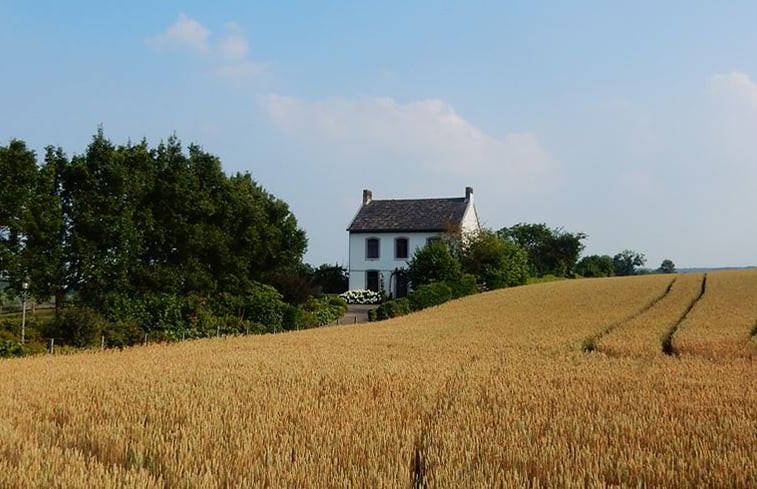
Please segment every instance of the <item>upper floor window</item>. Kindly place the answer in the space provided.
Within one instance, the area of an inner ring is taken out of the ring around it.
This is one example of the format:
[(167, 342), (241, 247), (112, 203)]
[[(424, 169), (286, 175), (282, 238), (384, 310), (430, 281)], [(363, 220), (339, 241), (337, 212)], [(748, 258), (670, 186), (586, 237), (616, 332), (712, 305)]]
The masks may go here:
[(409, 254), (408, 243), (408, 238), (396, 238), (395, 241), (395, 259), (407, 259)]
[(379, 238), (366, 238), (366, 259), (379, 259)]

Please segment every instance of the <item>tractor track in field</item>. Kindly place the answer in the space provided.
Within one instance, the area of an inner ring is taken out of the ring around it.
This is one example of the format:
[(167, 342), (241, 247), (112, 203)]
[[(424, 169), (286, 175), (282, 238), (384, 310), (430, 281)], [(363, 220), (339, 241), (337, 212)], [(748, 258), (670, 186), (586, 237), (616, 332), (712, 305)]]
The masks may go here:
[(703, 297), (706, 292), (707, 272), (702, 276), (702, 280), (699, 294), (693, 299), (678, 320), (670, 327), (661, 340), (661, 351), (667, 355), (672, 356), (677, 354), (673, 346), (673, 337), (680, 326), (691, 311)]
[(663, 293), (655, 297), (641, 308), (625, 318), (621, 320), (606, 326), (597, 333), (584, 339), (581, 345), (581, 350), (588, 353), (596, 351), (600, 340), (615, 329), (635, 319), (651, 309), (667, 296), (671, 290), (678, 277), (676, 275), (671, 281), (663, 292)]

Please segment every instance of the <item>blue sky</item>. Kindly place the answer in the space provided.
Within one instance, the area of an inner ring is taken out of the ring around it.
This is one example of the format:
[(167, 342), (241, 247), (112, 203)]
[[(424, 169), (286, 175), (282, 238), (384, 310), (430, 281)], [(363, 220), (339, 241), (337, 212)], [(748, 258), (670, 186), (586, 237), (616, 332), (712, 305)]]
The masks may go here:
[(757, 264), (757, 142), (757, 4), (753, 2), (634, 2), (624, 6), (614, 2), (380, 2), (372, 6), (357, 2), (130, 2), (121, 6), (97, 2), (0, 2), (0, 142), (20, 137), (40, 152), (48, 144), (60, 145), (70, 154), (84, 151), (99, 123), (114, 143), (145, 138), (153, 145), (173, 134), (220, 157), (227, 172), (248, 171), (268, 190), (288, 203), (309, 237), (308, 262), (347, 263), (347, 226), (359, 206), (362, 188), (373, 189), (374, 198), (462, 196), (467, 185), (473, 186), (482, 224), (495, 229), (521, 222), (539, 222), (589, 234), (586, 253), (614, 254), (626, 247), (646, 253), (651, 268), (670, 257), (678, 266), (739, 266)]

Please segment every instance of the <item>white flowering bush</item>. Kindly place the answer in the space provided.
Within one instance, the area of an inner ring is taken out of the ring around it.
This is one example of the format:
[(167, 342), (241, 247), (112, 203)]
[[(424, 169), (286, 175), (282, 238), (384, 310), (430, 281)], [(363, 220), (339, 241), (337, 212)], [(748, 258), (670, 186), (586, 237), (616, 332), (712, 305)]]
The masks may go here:
[(364, 289), (354, 289), (343, 293), (339, 296), (347, 302), (347, 304), (376, 304), (380, 303), (382, 299), (382, 293)]

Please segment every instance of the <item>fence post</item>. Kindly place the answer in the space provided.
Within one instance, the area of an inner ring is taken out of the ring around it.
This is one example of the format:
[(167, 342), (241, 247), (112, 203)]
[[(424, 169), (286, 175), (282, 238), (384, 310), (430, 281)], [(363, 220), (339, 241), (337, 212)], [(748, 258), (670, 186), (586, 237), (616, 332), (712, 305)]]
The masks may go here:
[(146, 346), (147, 344), (148, 339), (148, 335), (149, 334), (145, 333), (144, 338), (143, 346)]
[(51, 355), (54, 354), (54, 337), (52, 338), (50, 338), (50, 343), (49, 352)]
[(101, 335), (101, 351), (104, 351), (105, 347), (105, 339), (104, 335)]

